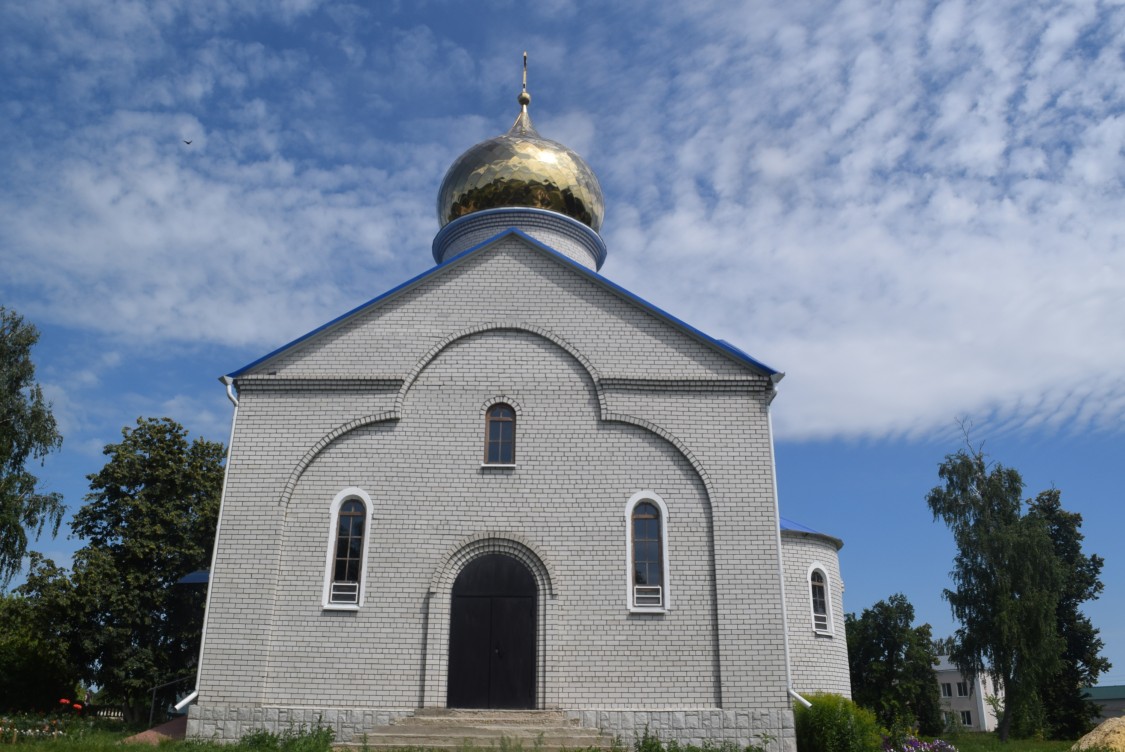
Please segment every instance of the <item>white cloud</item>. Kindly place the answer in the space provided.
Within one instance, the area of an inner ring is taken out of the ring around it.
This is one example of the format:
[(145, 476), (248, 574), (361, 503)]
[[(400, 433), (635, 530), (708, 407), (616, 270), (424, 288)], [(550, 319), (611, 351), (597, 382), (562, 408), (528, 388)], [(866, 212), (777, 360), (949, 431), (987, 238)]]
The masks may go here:
[[(924, 435), (965, 414), (1007, 430), (1027, 430), (1034, 422), (1065, 429), (1116, 430), (1125, 414), (1125, 338), (1119, 324), (1125, 287), (1125, 124), (1125, 14), (1120, 7), (1081, 2), (892, 4), (842, 3), (660, 5), (642, 18), (624, 4), (590, 10), (564, 2), (514, 20), (502, 4), (471, 34), (441, 23), (454, 8), (439, 4), (426, 13), (296, 3), (267, 17), (256, 7), (128, 4), (83, 14), (66, 5), (21, 13), (1, 52), (9, 83), (5, 155), (12, 164), (10, 186), (0, 190), (0, 239), (10, 280), (3, 289), (30, 316), (133, 340), (275, 346), (427, 267), (436, 185), (458, 151), (495, 133), (514, 117), (519, 48), (512, 52), (515, 28), (532, 40), (533, 109), (541, 134), (566, 142), (590, 160), (607, 191), (607, 275), (684, 318), (789, 372), (776, 405), (778, 432), (785, 437)], [(280, 44), (254, 26), (308, 32)], [(187, 18), (192, 27), (185, 47), (174, 33)], [(50, 96), (35, 97), (36, 76), (49, 83)], [(90, 365), (68, 389), (99, 373)]]

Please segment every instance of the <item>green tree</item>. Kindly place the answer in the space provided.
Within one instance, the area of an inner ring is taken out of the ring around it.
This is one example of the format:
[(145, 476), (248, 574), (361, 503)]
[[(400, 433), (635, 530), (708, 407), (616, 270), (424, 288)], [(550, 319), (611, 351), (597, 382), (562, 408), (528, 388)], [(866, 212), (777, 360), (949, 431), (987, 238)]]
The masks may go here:
[(79, 672), (73, 661), (70, 646), (70, 631), (72, 627), (68, 614), (73, 589), (65, 571), (32, 551), (26, 580), (14, 593), (0, 596), (0, 711), (48, 711), (57, 708), (59, 698), (75, 699)]
[(123, 441), (104, 447), (109, 460), (99, 472), (89, 476), (91, 490), (72, 523), (74, 533), (87, 542), (75, 555), (73, 574), (74, 591), (75, 649), (85, 668), (85, 679), (102, 688), (102, 695), (123, 704), (128, 721), (146, 718), (152, 688), (189, 674), (197, 659), (205, 595), (201, 588), (175, 584), (186, 574), (208, 566), (215, 532), (223, 475), (223, 444), (199, 439), (189, 442), (186, 430), (172, 419), (141, 418), (135, 427), (123, 429)]
[(1056, 614), (1063, 585), (1063, 574), (1045, 523), (1040, 517), (1023, 514), (1022, 495), (1024, 484), (1018, 471), (996, 464), (990, 466), (981, 450), (971, 448), (947, 456), (938, 471), (943, 484), (930, 491), (926, 499), (935, 519), (940, 519), (951, 529), (958, 551), (951, 575), (956, 589), (945, 589), (943, 594), (959, 624), (951, 658), (963, 674), (970, 677), (987, 670), (1005, 691), (1005, 709), (997, 728), (1001, 740), (1006, 742), (1012, 729), (1021, 729), (1041, 708), (1038, 691), (1046, 678), (1058, 672), (1062, 647), (1056, 624)]
[(860, 705), (874, 712), (878, 722), (891, 731), (917, 727), (922, 734), (937, 736), (943, 729), (939, 692), (934, 673), (935, 658), (931, 629), (928, 624), (913, 627), (914, 609), (903, 594), (895, 594), (885, 601), (880, 601), (857, 617), (853, 613), (846, 616), (846, 630), (853, 699)]
[(27, 551), (28, 531), (33, 531), (37, 538), (48, 525), (52, 535), (56, 534), (64, 512), (61, 496), (56, 493), (41, 493), (38, 489), (38, 479), (27, 469), (30, 462), (42, 459), (62, 443), (49, 403), (44, 400), (41, 388), (35, 379), (35, 368), (30, 351), (40, 337), (37, 329), (15, 312), (0, 306), (0, 586), (5, 586), (20, 569)]
[(1029, 506), (1028, 516), (1041, 521), (1045, 525), (1064, 575), (1056, 613), (1056, 630), (1063, 642), (1060, 665), (1055, 673), (1041, 681), (1039, 692), (1047, 733), (1058, 739), (1075, 739), (1090, 731), (1100, 713), (1097, 704), (1082, 695), (1083, 688), (1095, 685), (1100, 674), (1109, 670), (1111, 665), (1100, 653), (1104, 645), (1090, 619), (1081, 612), (1082, 603), (1097, 598), (1104, 588), (1099, 576), (1105, 560), (1096, 555), (1085, 555), (1082, 551), (1081, 515), (1062, 509), (1060, 490), (1053, 489), (1040, 493)]
[(948, 656), (952, 654), (956, 643), (952, 636), (947, 636), (933, 639), (933, 651), (936, 656)]

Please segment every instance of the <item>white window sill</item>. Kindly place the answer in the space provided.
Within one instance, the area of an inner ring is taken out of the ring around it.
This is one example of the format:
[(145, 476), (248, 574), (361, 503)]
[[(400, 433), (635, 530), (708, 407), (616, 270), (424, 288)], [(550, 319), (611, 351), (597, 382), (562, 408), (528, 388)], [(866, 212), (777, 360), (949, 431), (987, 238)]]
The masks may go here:
[(814, 630), (814, 635), (822, 637), (834, 637), (834, 632), (825, 630)]
[(481, 468), (497, 468), (504, 469), (515, 468), (518, 466), (513, 463), (481, 463)]
[(628, 612), (638, 614), (665, 614), (669, 612), (669, 609), (665, 607), (647, 607), (629, 606)]
[(357, 611), (361, 608), (359, 604), (332, 603), (322, 604), (322, 610), (341, 611)]

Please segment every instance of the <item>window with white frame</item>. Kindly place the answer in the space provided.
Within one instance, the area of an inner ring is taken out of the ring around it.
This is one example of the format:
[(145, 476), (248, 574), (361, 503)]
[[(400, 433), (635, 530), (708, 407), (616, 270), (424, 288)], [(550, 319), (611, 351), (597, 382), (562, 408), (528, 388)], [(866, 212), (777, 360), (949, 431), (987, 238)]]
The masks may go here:
[(952, 697), (952, 687), (951, 683), (941, 683), (941, 690), (942, 696), (947, 698)]
[(337, 495), (331, 506), (331, 516), (322, 606), (327, 609), (357, 609), (363, 604), (371, 506), (370, 498), (360, 488), (348, 488)]
[(667, 522), (667, 509), (662, 499), (652, 492), (640, 492), (631, 498), (626, 507), (628, 608), (634, 612), (665, 612), (670, 606), (670, 594), (668, 589)]
[(961, 710), (960, 713), (960, 718), (962, 726), (972, 726), (972, 718), (971, 711), (967, 710)]
[(965, 697), (969, 696), (968, 682), (963, 681), (959, 681), (957, 684), (957, 697)]
[(831, 634), (832, 630), (831, 618), (830, 597), (828, 586), (828, 581), (822, 568), (814, 565), (809, 574), (810, 596), (812, 617), (814, 629), (817, 633), (826, 634)]
[(498, 403), (493, 405), (487, 410), (485, 420), (485, 464), (510, 465), (515, 463), (515, 439), (516, 413), (512, 406), (504, 403)]

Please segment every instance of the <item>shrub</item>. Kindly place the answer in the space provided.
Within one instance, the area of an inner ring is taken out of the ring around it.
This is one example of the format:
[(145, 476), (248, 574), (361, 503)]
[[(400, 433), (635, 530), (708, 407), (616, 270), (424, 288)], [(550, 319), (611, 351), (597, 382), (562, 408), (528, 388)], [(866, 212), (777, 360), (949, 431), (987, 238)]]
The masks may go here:
[(882, 739), (873, 713), (860, 707), (845, 697), (829, 694), (817, 694), (810, 698), (811, 706), (807, 708), (799, 704), (795, 707), (795, 727), (798, 752), (880, 752)]
[(288, 729), (282, 734), (278, 735), (265, 730), (257, 730), (245, 734), (233, 749), (243, 752), (330, 752), (334, 738), (334, 730), (323, 726), (318, 722), (314, 727), (303, 726)]

